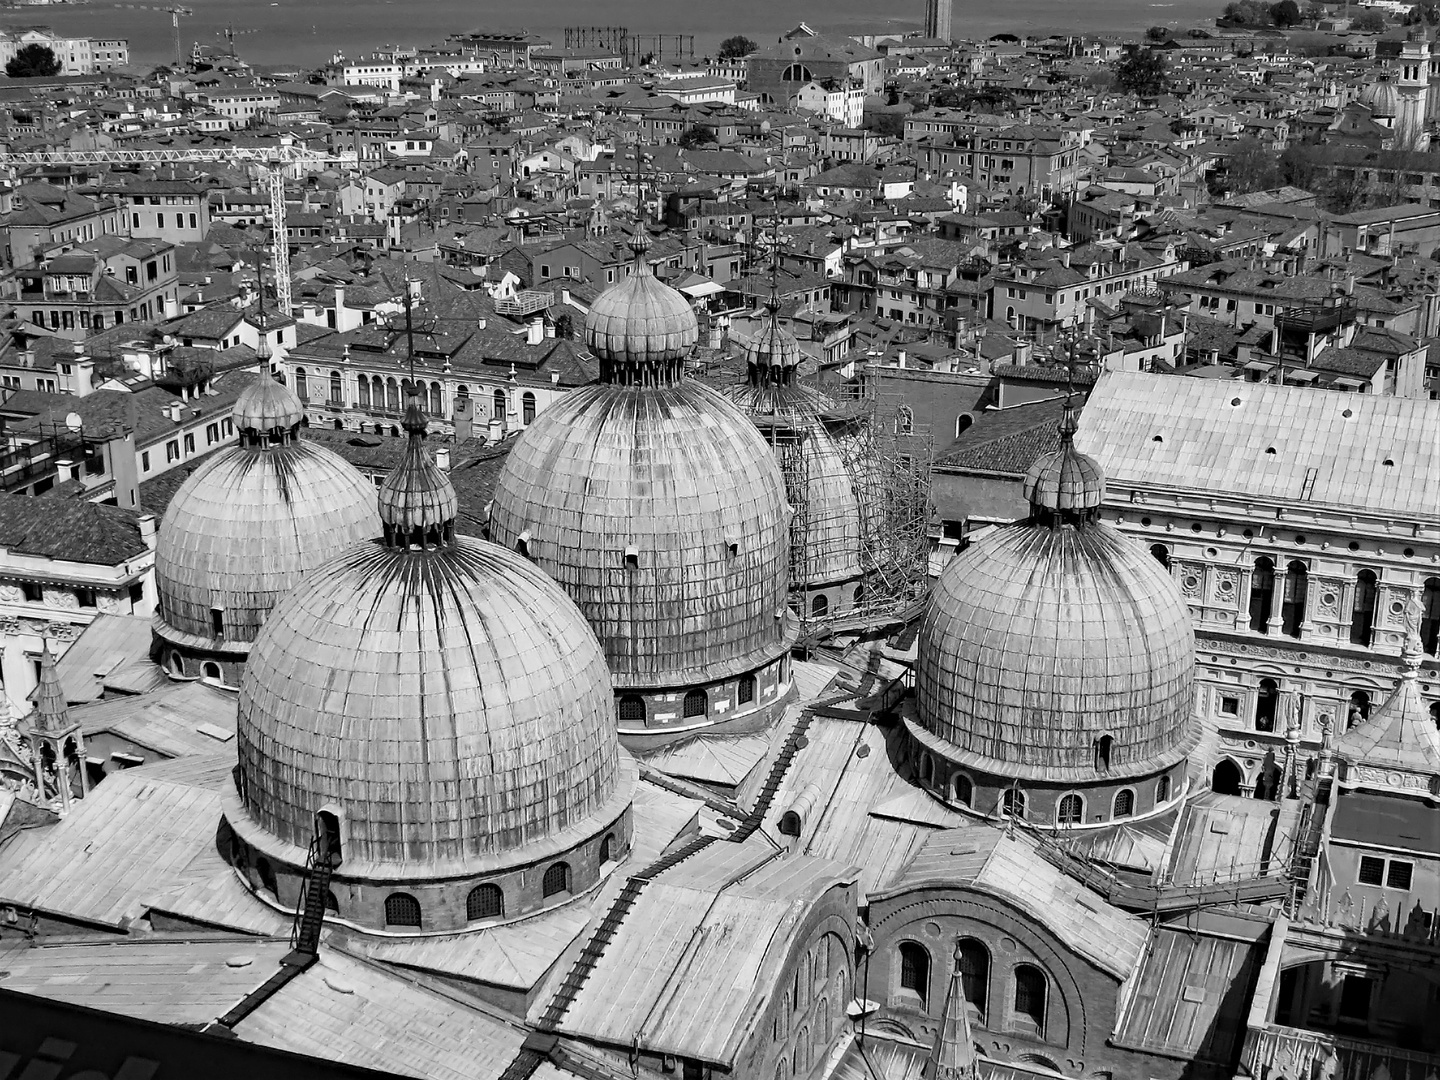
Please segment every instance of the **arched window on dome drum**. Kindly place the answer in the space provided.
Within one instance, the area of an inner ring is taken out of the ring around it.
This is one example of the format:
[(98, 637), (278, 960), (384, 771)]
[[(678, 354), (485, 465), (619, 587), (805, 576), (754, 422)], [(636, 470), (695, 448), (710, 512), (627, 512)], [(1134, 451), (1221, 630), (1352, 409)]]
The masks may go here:
[(1278, 685), (1274, 680), (1266, 678), (1260, 681), (1256, 702), (1255, 727), (1258, 732), (1274, 732), (1275, 722), (1279, 696)]
[(1301, 561), (1292, 561), (1287, 568), (1285, 578), (1282, 605), (1282, 633), (1293, 638), (1299, 638), (1305, 611), (1308, 591), (1308, 567)]
[(504, 913), (504, 895), (499, 886), (487, 883), (473, 887), (467, 895), (466, 908), (467, 921), (502, 917)]
[(1268, 633), (1274, 592), (1274, 563), (1268, 558), (1262, 557), (1256, 560), (1252, 575), (1249, 613), (1249, 625), (1252, 630), (1261, 633)]
[(930, 754), (921, 750), (919, 765), (919, 778), (921, 783), (927, 784), (933, 781), (934, 774), (934, 760)]
[(205, 662), (202, 667), (202, 674), (204, 679), (213, 681), (220, 682), (222, 678), (221, 670), (218, 664), (214, 662)]
[(1044, 1033), (1047, 989), (1045, 974), (1034, 966), (1023, 964), (1015, 968), (1014, 1021), (1018, 1029), (1032, 1031), (1041, 1037)]
[(185, 673), (185, 668), (183, 658), (177, 653), (172, 651), (169, 656), (169, 666), (173, 674), (183, 676)]
[(1376, 573), (1369, 570), (1362, 570), (1357, 574), (1349, 638), (1351, 643), (1368, 646), (1372, 644), (1378, 593)]
[(955, 436), (957, 439), (967, 430), (971, 427), (974, 421), (973, 415), (966, 413), (961, 413), (957, 418), (955, 432)]
[(954, 798), (956, 802), (966, 806), (970, 806), (973, 798), (973, 784), (969, 777), (962, 773), (957, 773), (954, 779)]
[(902, 991), (909, 991), (918, 997), (922, 1009), (928, 1007), (928, 996), (930, 977), (930, 957), (925, 948), (918, 943), (906, 941), (899, 944), (899, 986)]
[(362, 376), (357, 381), (357, 405), (364, 408), (368, 408), (371, 403), (370, 381), (366, 378)]
[(1112, 764), (1115, 749), (1113, 736), (1107, 734), (1100, 737), (1095, 744), (1095, 768), (1099, 771), (1108, 771)]
[(522, 423), (527, 426), (534, 422), (536, 413), (536, 399), (533, 393), (528, 391), (523, 394), (521, 399), (522, 411)]
[(643, 725), (646, 719), (646, 707), (643, 698), (637, 695), (628, 694), (621, 697), (619, 704), (619, 719), (622, 724)]
[(438, 418), (443, 415), (443, 398), (441, 385), (437, 382), (432, 381), (429, 388), (429, 404), (428, 411), (431, 416)]
[(271, 865), (266, 858), (262, 857), (256, 860), (256, 870), (262, 886), (278, 899), (278, 883)]
[(1113, 807), (1113, 817), (1117, 819), (1132, 816), (1134, 812), (1134, 792), (1130, 789), (1123, 789), (1115, 795)]
[(1421, 642), (1423, 651), (1431, 655), (1440, 655), (1440, 578), (1428, 578), (1424, 584), (1422, 594), (1420, 632)]
[(333, 371), (330, 373), (329, 388), (329, 400), (331, 404), (339, 405), (343, 405), (343, 383), (340, 371)]
[(1056, 824), (1061, 825), (1076, 825), (1083, 822), (1083, 801), (1080, 795), (1071, 792), (1062, 797), (1057, 805), (1056, 816)]
[(754, 676), (746, 674), (739, 679), (737, 687), (737, 700), (739, 704), (747, 704), (754, 701), (756, 690), (756, 681)]
[(708, 696), (704, 690), (694, 689), (686, 693), (683, 702), (683, 717), (687, 718), (707, 715), (708, 709)]
[(1164, 544), (1156, 544), (1151, 546), (1150, 550), (1152, 555), (1160, 565), (1168, 571), (1171, 567), (1170, 555), (1168, 550)]
[(413, 896), (403, 893), (394, 893), (386, 898), (384, 908), (386, 926), (393, 926), (420, 928), (422, 924), (422, 916), (420, 904)]
[(1157, 805), (1162, 804), (1168, 800), (1170, 791), (1170, 778), (1168, 774), (1160, 777), (1156, 783), (1155, 796), (1155, 801)]
[(828, 598), (823, 594), (818, 594), (812, 598), (811, 609), (811, 613), (813, 617), (820, 618), (825, 616), (828, 612)]
[(965, 938), (959, 943), (960, 963), (963, 990), (971, 1011), (971, 1017), (983, 1023), (988, 999), (988, 988), (990, 969), (990, 953), (982, 942), (973, 938)]
[(325, 906), (325, 910), (338, 916), (340, 912), (339, 902), (333, 890), (327, 891)]
[(505, 392), (500, 389), (495, 389), (492, 395), (492, 419), (502, 421), (506, 418), (506, 399)]
[(1024, 819), (1026, 811), (1026, 801), (1024, 793), (1013, 787), (1005, 790), (1002, 799), (1002, 812), (1007, 816), (1019, 819)]
[(547, 868), (542, 880), (542, 897), (546, 898), (568, 892), (570, 888), (570, 868), (567, 863), (558, 862)]
[(614, 861), (614, 834), (606, 834), (601, 843), (599, 853), (599, 861), (602, 866)]
[(854, 590), (853, 602), (854, 606), (858, 608), (862, 605), (864, 598), (864, 589), (863, 585), (857, 585)]
[(296, 394), (302, 402), (308, 402), (308, 383), (306, 370), (302, 367), (296, 367), (294, 370), (294, 388)]

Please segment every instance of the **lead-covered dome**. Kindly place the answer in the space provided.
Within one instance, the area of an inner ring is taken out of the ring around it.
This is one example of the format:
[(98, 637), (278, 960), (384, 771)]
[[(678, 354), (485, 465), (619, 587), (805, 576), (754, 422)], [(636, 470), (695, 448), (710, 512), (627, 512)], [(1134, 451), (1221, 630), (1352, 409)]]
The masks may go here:
[(959, 764), (1000, 778), (1066, 784), (1156, 773), (1183, 760), (1199, 735), (1193, 717), (1194, 635), (1187, 607), (1169, 574), (1148, 552), (1097, 518), (1104, 473), (1070, 444), (1075, 422), (1067, 410), (1060, 449), (1037, 463), (1027, 482), (1033, 508), (1029, 520), (997, 529), (951, 561), (934, 588), (920, 628), (915, 707), (920, 726), (954, 749)]
[(1365, 87), (1360, 96), (1360, 102), (1370, 109), (1372, 117), (1379, 119), (1394, 118), (1398, 112), (1398, 95), (1394, 83), (1385, 75)]
[(303, 410), (294, 392), (264, 376), (241, 393), (232, 414), (238, 440), (207, 458), (181, 486), (167, 508), (158, 533), (155, 573), (159, 601), (155, 629), (160, 638), (184, 649), (234, 649), (253, 642), (272, 606), (306, 574), (349, 544), (379, 533), (374, 485), (335, 453), (298, 438)]
[[(786, 617), (789, 506), (780, 469), (756, 427), (718, 392), (685, 377), (682, 361), (694, 338), (694, 317), (683, 297), (653, 279), (646, 261), (643, 226), (632, 243), (635, 256), (630, 278), (606, 291), (592, 308), (587, 334), (601, 365), (601, 384), (573, 391), (543, 412), (516, 440), (498, 477), (488, 531), (497, 544), (526, 554), (565, 588), (601, 639), (617, 689), (703, 688), (774, 663), (787, 649), (792, 629)], [(736, 701), (756, 710), (773, 687), (757, 695), (753, 677), (744, 688), (731, 684)], [(651, 337), (651, 312), (664, 309), (675, 325)], [(707, 699), (697, 708), (692, 697), (684, 719), (713, 722)], [(653, 719), (679, 717), (675, 706), (660, 704)], [(726, 704), (726, 717), (743, 710)]]
[[(406, 421), (412, 439), (405, 461), (387, 481), (383, 538), (354, 545), (308, 577), (276, 607), (256, 642), (241, 684), (238, 717), (240, 830), (261, 851), (297, 852), (310, 842), (317, 811), (331, 811), (340, 823), (344, 879), (433, 881), (501, 873), (590, 844), (628, 812), (634, 765), (622, 757), (614, 728), (612, 687), (598, 641), (573, 603), (545, 574), (515, 553), (453, 533), (453, 519), (434, 516), (453, 504), (453, 487), (423, 451), (424, 420), (413, 403)], [(591, 878), (613, 849), (587, 867)], [(522, 907), (513, 895), (504, 910)]]

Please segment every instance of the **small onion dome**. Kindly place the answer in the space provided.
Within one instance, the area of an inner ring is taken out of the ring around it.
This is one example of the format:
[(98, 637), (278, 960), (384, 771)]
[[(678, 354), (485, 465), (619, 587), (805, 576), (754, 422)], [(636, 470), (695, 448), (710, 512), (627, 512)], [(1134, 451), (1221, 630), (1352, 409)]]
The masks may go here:
[(683, 295), (657, 279), (644, 255), (651, 244), (641, 221), (629, 244), (635, 259), (629, 276), (597, 297), (586, 316), (586, 344), (600, 361), (603, 382), (667, 384), (677, 379), (681, 363), (698, 341), (698, 325), (692, 306)]
[(236, 400), (232, 413), (232, 421), (237, 431), (259, 433), (281, 432), (290, 433), (301, 423), (304, 416), (303, 404), (294, 391), (284, 384), (272, 378), (261, 376), (243, 391)]
[(490, 537), (505, 547), (522, 549), (565, 588), (595, 629), (605, 649), (617, 687), (629, 689), (683, 686), (728, 677), (773, 661), (785, 651), (789, 508), (783, 478), (769, 446), (751, 421), (712, 388), (683, 377), (672, 386), (598, 385), (574, 390), (539, 415), (517, 438), (498, 476), (489, 522)]
[(430, 519), (453, 505), (454, 491), (424, 453), (424, 416), (413, 399), (405, 417), (411, 440), (405, 459), (387, 480), (386, 537), (354, 546), (308, 578), (276, 608), (251, 653), (240, 688), (238, 720), (239, 794), (250, 821), (297, 849), (309, 843), (315, 812), (328, 807), (343, 820), (346, 875), (353, 877), (440, 876), (490, 872), (566, 850), (610, 825), (632, 800), (614, 725), (613, 691), (602, 649), (577, 607), (538, 567), (492, 544), (454, 535), (452, 518)]
[(399, 466), (387, 476), (378, 493), (379, 512), (388, 538), (407, 538), (419, 546), (445, 539), (444, 530), (452, 527), (458, 512), (458, 497), (450, 480), (434, 463), (424, 445), (427, 429), (426, 421), (416, 396), (412, 396), (407, 404), (402, 424), (410, 435), (405, 454)]
[(768, 383), (786, 385), (794, 381), (803, 358), (798, 340), (793, 333), (780, 324), (772, 307), (768, 321), (745, 348), (747, 376), (753, 386)]
[[(345, 545), (380, 534), (374, 484), (335, 453), (295, 436), (294, 428), (249, 429), (239, 431), (237, 442), (212, 454), (186, 479), (168, 505), (158, 532), (155, 573), (159, 604), (154, 626), (159, 637), (177, 645), (200, 648), (251, 643), (274, 604), (302, 578)], [(241, 395), (234, 421), (239, 428), (241, 404), (276, 399), (272, 387), (294, 399), (292, 391), (265, 378)], [(256, 402), (245, 422), (284, 422), (286, 413), (259, 408)]]
[(1060, 448), (1037, 459), (1028, 471), (1023, 484), (1024, 493), (1034, 512), (1068, 515), (1093, 516), (1103, 503), (1106, 487), (1103, 469), (1094, 459), (1076, 450), (1072, 438), (1078, 426), (1074, 410), (1067, 402), (1059, 427), (1062, 443)]
[(1045, 488), (1045, 476), (1064, 477), (1068, 468), (1060, 459), (1039, 467), (1032, 518), (994, 531), (952, 560), (935, 585), (920, 627), (916, 680), (917, 717), (922, 726), (954, 747), (958, 763), (1005, 778), (1062, 783), (1095, 782), (1103, 757), (1106, 777), (1140, 776), (1175, 765), (1187, 756), (1200, 735), (1193, 716), (1195, 641), (1189, 610), (1170, 575), (1148, 552), (1096, 517), (1089, 500), (1104, 487), (1098, 466), (1069, 447), (1073, 415), (1058, 454), (1088, 461), (1098, 476), (1069, 467), (1087, 480), (1067, 496), (1063, 479)]
[(1395, 87), (1388, 77), (1383, 77), (1366, 86), (1360, 97), (1360, 102), (1369, 108), (1373, 118), (1394, 118), (1398, 113), (1399, 98)]

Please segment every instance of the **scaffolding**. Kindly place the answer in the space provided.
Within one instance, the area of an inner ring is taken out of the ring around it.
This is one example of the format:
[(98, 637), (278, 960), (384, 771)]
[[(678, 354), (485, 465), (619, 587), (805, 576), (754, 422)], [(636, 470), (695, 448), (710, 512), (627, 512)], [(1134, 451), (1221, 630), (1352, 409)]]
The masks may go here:
[(800, 644), (811, 644), (841, 632), (865, 633), (911, 620), (921, 611), (928, 588), (931, 507), (929, 478), (933, 444), (930, 432), (909, 422), (902, 405), (868, 386), (845, 386), (843, 400), (830, 402), (810, 388), (771, 398), (762, 409), (753, 405), (747, 410), (769, 444), (781, 468), (793, 514), (790, 533), (790, 605), (801, 623)]

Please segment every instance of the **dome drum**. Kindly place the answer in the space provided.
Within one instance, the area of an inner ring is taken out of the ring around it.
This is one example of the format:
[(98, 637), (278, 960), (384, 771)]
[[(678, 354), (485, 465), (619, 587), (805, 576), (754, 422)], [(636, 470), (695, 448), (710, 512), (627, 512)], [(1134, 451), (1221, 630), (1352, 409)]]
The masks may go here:
[(1157, 769), (1121, 776), (1098, 768), (1087, 781), (1053, 782), (1038, 776), (1024, 778), (987, 771), (988, 762), (957, 754), (955, 748), (932, 735), (915, 721), (913, 714), (901, 717), (907, 737), (905, 750), (912, 781), (954, 808), (992, 821), (1002, 817), (1007, 801), (1018, 800), (1024, 821), (1038, 827), (1092, 828), (1144, 820), (1173, 808), (1187, 794), (1188, 764), (1184, 758)]
[[(629, 786), (621, 785), (625, 794), (579, 828), (526, 850), (526, 861), (473, 868), (471, 872), (436, 876), (427, 868), (343, 862), (331, 878), (332, 905), (327, 907), (326, 921), (371, 932), (407, 935), (451, 934), (480, 929), (556, 907), (592, 890), (623, 862), (633, 842), (633, 814), (628, 795), (638, 777), (638, 767), (627, 756), (622, 769), (629, 774)], [(297, 908), (306, 878), (308, 849), (283, 842), (254, 823), (235, 794), (227, 791), (222, 796), (226, 823), (230, 828), (226, 857), (250, 890), (266, 901), (289, 912)], [(398, 894), (409, 897), (418, 905), (419, 925), (397, 924), (387, 919), (387, 902)], [(342, 856), (344, 851), (344, 820), (341, 816)], [(555, 879), (563, 874), (563, 889)]]
[[(719, 681), (681, 688), (617, 690), (616, 704), (619, 734), (623, 745), (636, 752), (648, 752), (699, 733), (732, 735), (752, 733), (767, 728), (790, 697), (791, 666), (788, 653), (756, 669)], [(791, 620), (787, 641), (793, 644), (798, 632), (798, 624)]]

